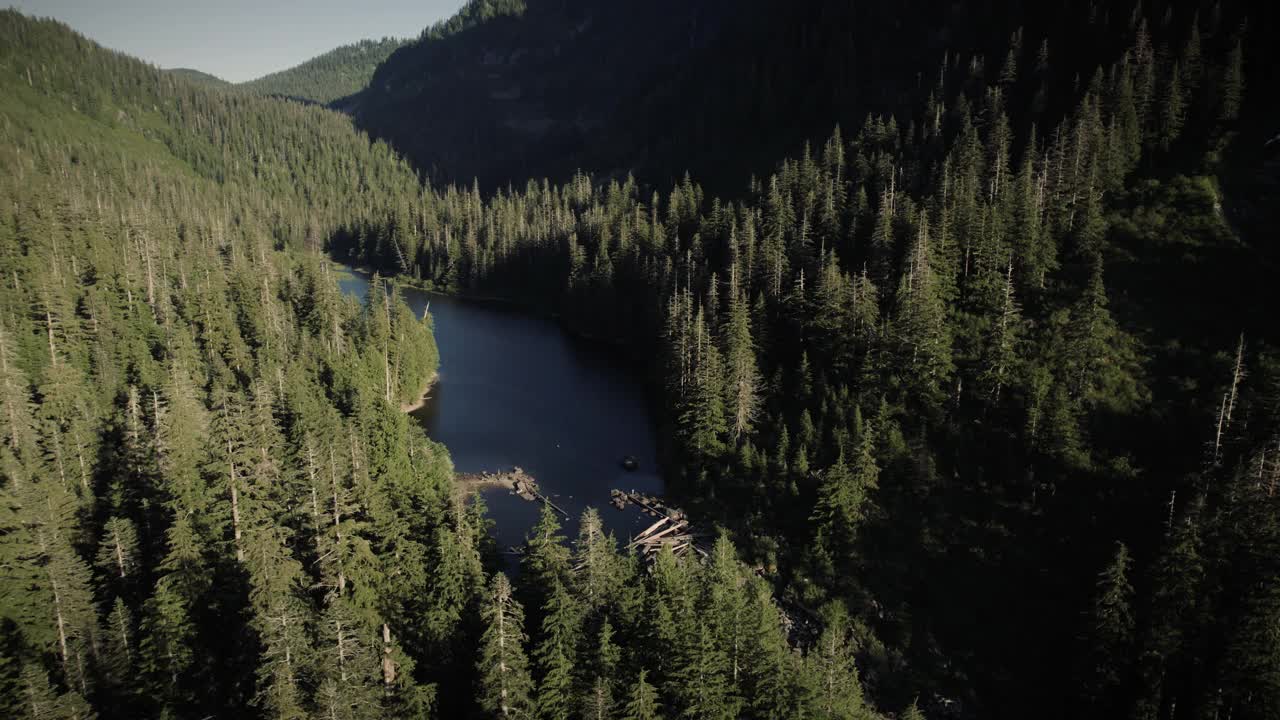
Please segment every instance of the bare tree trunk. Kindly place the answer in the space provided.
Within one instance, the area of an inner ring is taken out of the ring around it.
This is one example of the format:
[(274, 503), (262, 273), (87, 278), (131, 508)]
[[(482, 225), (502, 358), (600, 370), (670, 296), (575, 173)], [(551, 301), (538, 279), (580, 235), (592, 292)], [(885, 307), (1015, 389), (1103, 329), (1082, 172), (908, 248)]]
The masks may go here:
[(46, 305), (45, 316), (45, 320), (47, 335), (47, 340), (51, 363), (53, 367), (57, 367), (57, 362), (54, 331), (51, 313)]
[(310, 435), (307, 435), (304, 441), (306, 446), (308, 476), (310, 481), (313, 524), (315, 531), (314, 541), (316, 546), (317, 557), (322, 556), (320, 537), (320, 513), (318, 505), (318, 499), (317, 476), (314, 455), (314, 451)]
[(344, 637), (342, 624), (339, 619), (335, 624), (337, 636), (337, 647), (341, 681), (347, 683), (347, 675), (345, 665), (346, 658)]
[(382, 626), (383, 644), (384, 642), (382, 666), (384, 686), (387, 693), (390, 693), (396, 677), (395, 665), (392, 658), (391, 635), (388, 624), (384, 623)]
[[(237, 473), (234, 460), (230, 460), (230, 479), (229, 483), (232, 508), (232, 513), (234, 540), (237, 562), (244, 563), (244, 552), (242, 542), (242, 533), (240, 521), (239, 502), (237, 484)], [(228, 453), (231, 454), (232, 450), (230, 442), (228, 442)]]
[[(57, 581), (53, 574), (52, 569), (47, 566), (46, 570), (50, 581), (54, 599), (55, 620), (57, 629), (60, 653), (64, 673), (67, 673), (69, 660), (67, 636), (62, 608), (61, 597)], [(43, 530), (39, 530), (38, 538), (42, 554), (48, 557), (50, 553)]]
[(118, 630), (120, 635), (121, 641), (125, 654), (126, 663), (131, 664), (132, 660), (131, 650), (129, 642), (127, 622), (120, 622)]
[(286, 681), (290, 686), (294, 685), (292, 671), (292, 647), (288, 637), (288, 615), (282, 612), (281, 619), (283, 638), (285, 649), (284, 661), (286, 670)]
[(147, 235), (144, 231), (142, 234), (142, 248), (145, 260), (147, 279), (147, 301), (153, 312), (153, 316), (156, 316), (155, 288), (153, 268), (153, 263), (151, 255), (150, 246)]
[(54, 598), (55, 617), (59, 643), (60, 653), (64, 670), (66, 671), (69, 658), (67, 637), (61, 602), (61, 595), (59, 591), (57, 580), (49, 572), (50, 580)]
[(1238, 390), (1240, 384), (1246, 374), (1243, 367), (1244, 335), (1240, 335), (1233, 372), (1233, 377), (1228, 400), (1226, 412), (1226, 423), (1229, 426), (1237, 398)]
[(1220, 409), (1215, 436), (1213, 456), (1213, 462), (1216, 467), (1220, 460), (1220, 451), (1223, 433), (1224, 432), (1227, 410), (1228, 396), (1224, 395)]
[(119, 575), (120, 578), (126, 578), (126, 573), (125, 560), (122, 545), (119, 536), (117, 527), (113, 525), (113, 539), (115, 547), (115, 552)]
[(387, 402), (392, 402), (392, 381), (389, 357), (389, 348), (391, 337), (391, 321), (389, 305), (389, 295), (383, 287), (383, 296), (384, 314), (386, 322), (387, 334), (384, 340), (384, 375), (385, 395)]
[(75, 444), (80, 473), (80, 485), (88, 498), (91, 490), (88, 481), (88, 477), (87, 466), (84, 454), (84, 448), (80, 440), (78, 431), (73, 433), (72, 439)]
[(336, 557), (338, 590), (340, 594), (345, 591), (345, 577), (342, 562), (341, 550), (343, 541), (343, 537), (341, 529), (341, 517), (339, 501), (339, 491), (337, 478), (331, 452), (330, 468), (332, 499), (332, 509), (335, 537), (335, 551)]
[(499, 584), (498, 611), (495, 616), (498, 624), (499, 665), (502, 681), (500, 693), (502, 711), (505, 717), (508, 713), (507, 699), (508, 695), (506, 677), (507, 667), (505, 661), (507, 656), (505, 651), (506, 641), (505, 622), (509, 597), (504, 591), (505, 586)]
[[(7, 363), (8, 341), (4, 328), (0, 325), (0, 374), (3, 378), (6, 391), (4, 395), (9, 396), (8, 390), (13, 386), (10, 380), (8, 361)], [(9, 444), (12, 449), (19, 450), (19, 434), (16, 410), (13, 404), (6, 403), (7, 416), (6, 420), (9, 427)], [(19, 478), (15, 472), (14, 477), (15, 488), (21, 486)]]

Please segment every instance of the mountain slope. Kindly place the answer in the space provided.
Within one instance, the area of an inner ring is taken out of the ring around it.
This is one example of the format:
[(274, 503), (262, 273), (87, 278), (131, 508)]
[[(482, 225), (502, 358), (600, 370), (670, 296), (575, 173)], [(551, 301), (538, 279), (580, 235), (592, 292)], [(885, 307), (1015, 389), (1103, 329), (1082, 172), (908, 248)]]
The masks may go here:
[[(532, 532), (517, 580), (507, 580), (480, 501), (462, 502), (447, 454), (400, 407), (436, 366), (430, 316), (419, 317), (397, 298), (396, 283), (373, 281), (363, 302), (342, 296), (322, 246), (387, 258), (436, 231), (424, 223), (461, 200), (478, 212), (481, 199), (459, 189), (428, 190), (389, 148), (355, 131), (349, 118), (318, 106), (202, 86), (101, 47), (59, 24), (4, 11), (0, 13), (0, 294), (0, 716), (44, 718), (414, 718), (571, 716), (589, 706), (597, 717), (624, 703), (643, 715), (732, 717), (837, 716), (876, 720), (854, 670), (854, 630), (841, 608), (828, 608), (819, 651), (793, 652), (771, 589), (721, 536), (704, 564), (666, 549), (650, 574), (604, 530), (595, 509), (585, 512), (572, 547), (549, 504)], [(838, 668), (840, 682), (819, 691), (822, 669)]]
[[(684, 2), (664, 0), (601, 3), (590, 0), (533, 0), (509, 3), (471, 2), (439, 32), (427, 33), (390, 56), (348, 106), (362, 128), (394, 145), (434, 181), (468, 183), (476, 177), (487, 190), (543, 176), (565, 181), (576, 170), (619, 177), (633, 172), (641, 181), (665, 186), (690, 171), (710, 189), (737, 194), (751, 175), (767, 173), (777, 158), (808, 141), (820, 142), (837, 122), (847, 129), (860, 127), (869, 114), (908, 112), (926, 99), (944, 62), (973, 57), (972, 77), (998, 77), (1012, 37), (1054, 35), (1047, 47), (1024, 47), (1024, 71), (1035, 70), (1042, 49), (1047, 60), (1043, 81), (1054, 87), (1080, 83), (1124, 49), (1114, 38), (1097, 38), (1092, 24), (1128, 14), (1124, 7), (1083, 5), (1072, 1), (987, 0), (964, 4), (935, 0), (818, 1), (786, 4), (767, 0)], [(1015, 121), (1053, 123), (1065, 108), (1051, 104), (1016, 116)], [(1171, 11), (1200, 6), (1205, 19), (1222, 15), (1210, 2), (1160, 2)], [(1258, 27), (1274, 27), (1274, 8), (1258, 7), (1251, 19)], [(1262, 67), (1270, 49), (1252, 46), (1250, 64)], [(1030, 110), (1039, 89), (1033, 86), (1019, 102)]]
[(220, 88), (227, 88), (232, 86), (232, 83), (210, 74), (195, 69), (185, 68), (172, 68), (165, 71), (185, 79), (192, 82)]
[[(840, 603), (863, 625), (861, 669), (881, 707), (901, 707), (918, 696), (930, 717), (1275, 717), (1280, 710), (1280, 647), (1271, 631), (1280, 620), (1280, 470), (1274, 451), (1279, 434), (1274, 228), (1251, 212), (1250, 235), (1239, 232), (1222, 180), (1238, 155), (1259, 153), (1250, 127), (1274, 122), (1274, 18), (1245, 3), (1089, 3), (1034, 4), (995, 22), (1027, 27), (989, 30), (1007, 45), (988, 49), (977, 26), (1019, 3), (984, 3), (968, 19), (945, 14), (958, 49), (903, 69), (889, 61), (934, 42), (906, 15), (927, 5), (904, 3), (902, 25), (871, 25), (848, 37), (882, 36), (879, 67), (837, 62), (853, 4), (807, 3), (788, 11), (809, 20), (733, 54), (726, 43), (787, 13), (723, 23), (702, 50), (683, 50), (668, 91), (631, 76), (593, 86), (587, 55), (604, 67), (662, 68), (601, 18), (651, 17), (625, 3), (583, 17), (605, 37), (577, 37), (563, 26), (569, 4), (531, 3), (525, 12), (403, 50), (378, 72), (362, 122), (438, 165), (427, 169), (446, 176), (452, 167), (487, 167), (497, 179), (546, 161), (552, 176), (584, 157), (620, 152), (645, 167), (661, 141), (731, 164), (792, 137), (791, 157), (727, 197), (705, 192), (698, 176), (656, 186), (610, 176), (627, 162), (550, 183), (528, 183), (494, 193), (461, 192), (424, 211), (421, 235), (402, 250), (412, 274), (447, 289), (510, 297), (543, 306), (586, 335), (626, 338), (650, 361), (669, 448), (669, 490), (736, 531), (760, 572), (806, 603)], [(918, 99), (892, 115), (860, 116), (820, 144), (804, 145), (804, 124), (861, 81), (834, 81), (834, 73), (871, 73), (851, 107)], [(396, 255), (338, 237), (337, 250), (390, 271), (401, 262)], [(423, 99), (446, 100), (454, 91), (473, 136)], [(654, 21), (709, 25), (664, 5)], [(564, 73), (586, 97), (538, 83)], [(556, 123), (573, 116), (591, 120), (576, 137)], [(417, 53), (435, 60), (394, 76)], [(719, 85), (735, 64), (749, 79)], [(620, 57), (593, 49), (617, 39)], [(891, 16), (889, 3), (859, 3)]]
[(328, 104), (352, 95), (365, 88), (376, 68), (408, 41), (392, 38), (377, 40), (365, 40), (336, 48), (291, 68), (264, 76), (237, 86), (259, 94), (284, 97), (324, 104)]
[[(7, 717), (252, 717), (265, 702), (284, 714), (301, 701), (275, 658), (309, 655), (297, 633), (273, 633), (270, 610), (287, 607), (293, 618), (314, 611), (291, 539), (298, 529), (286, 516), (295, 431), (307, 430), (316, 442), (384, 447), (419, 458), (399, 470), (371, 473), (362, 498), (380, 498), (391, 520), (388, 486), (412, 476), (415, 488), (448, 490), (453, 477), (447, 453), (401, 415), (399, 395), (416, 391), (435, 368), (431, 327), (400, 303), (388, 303), (387, 318), (398, 369), (371, 382), (373, 336), (358, 304), (344, 301), (318, 247), (340, 224), (364, 221), (370, 234), (386, 218), (380, 198), (418, 192), (417, 178), (384, 146), (369, 142), (340, 113), (205, 86), (100, 47), (55, 22), (29, 19), (9, 9), (0, 13), (0, 164), (9, 169), (0, 180), (0, 268), (7, 279), (0, 291), (0, 502), (0, 715)], [(406, 677), (389, 694), (379, 678), (364, 696), (388, 716), (407, 716), (424, 691)], [(361, 615), (340, 597), (323, 605), (344, 618)], [(345, 478), (331, 488), (341, 496), (351, 492)], [(422, 544), (405, 536), (400, 551)]]
[[(903, 110), (924, 99), (932, 85), (923, 76), (932, 74), (946, 52), (1002, 55), (1011, 33), (1026, 22), (1089, 38), (1087, 16), (1067, 11), (1070, 4), (989, 0), (976, 7), (934, 0), (780, 3), (769, 0), (686, 2), (667, 0), (600, 3), (589, 0), (530, 0), (500, 13), (487, 2), (469, 3), (446, 33), (429, 33), (389, 57), (351, 107), (361, 126), (392, 143), (435, 180), (468, 183), (474, 175), (486, 189), (543, 175), (564, 180), (576, 169), (621, 175), (634, 171), (642, 180), (668, 184), (689, 170), (712, 186), (740, 191), (749, 174), (767, 171), (778, 157), (807, 140), (820, 140), (837, 122), (857, 127), (869, 112)], [(1073, 44), (1053, 50), (1062, 67), (1075, 64)], [(1082, 42), (1086, 52), (1094, 52), (1094, 43)]]
[(634, 3), (547, 2), (507, 3), (470, 2), (453, 20), (390, 56), (352, 106), (360, 126), (390, 140), (435, 180), (467, 182), (476, 175), (485, 187), (542, 175), (562, 177), (578, 167), (607, 168), (597, 147), (605, 142), (621, 100), (659, 82), (661, 71), (713, 37), (729, 3), (720, 0), (704, 3), (670, 2)]

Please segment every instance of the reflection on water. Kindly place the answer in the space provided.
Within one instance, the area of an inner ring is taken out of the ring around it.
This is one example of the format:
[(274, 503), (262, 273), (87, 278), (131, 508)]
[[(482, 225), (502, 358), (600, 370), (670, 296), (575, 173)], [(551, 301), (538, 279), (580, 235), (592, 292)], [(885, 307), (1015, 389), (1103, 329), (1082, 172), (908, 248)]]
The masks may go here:
[[(413, 413), (433, 439), (446, 444), (458, 472), (475, 472), (521, 466), (537, 478), (541, 489), (574, 517), (565, 526), (570, 539), (577, 535), (577, 517), (586, 506), (594, 506), (621, 541), (648, 523), (634, 511), (618, 511), (608, 504), (611, 487), (658, 493), (663, 489), (656, 462), (656, 442), (638, 376), (616, 349), (573, 340), (552, 321), (510, 308), (407, 289), (406, 300), (419, 316), (429, 301), (440, 353), (440, 375), (425, 405)], [(500, 546), (519, 545), (538, 515), (538, 507), (500, 489), (489, 489), (485, 495)], [(344, 292), (364, 298), (370, 275), (350, 268), (340, 281)], [(639, 471), (622, 470), (621, 459), (632, 454), (640, 461)]]

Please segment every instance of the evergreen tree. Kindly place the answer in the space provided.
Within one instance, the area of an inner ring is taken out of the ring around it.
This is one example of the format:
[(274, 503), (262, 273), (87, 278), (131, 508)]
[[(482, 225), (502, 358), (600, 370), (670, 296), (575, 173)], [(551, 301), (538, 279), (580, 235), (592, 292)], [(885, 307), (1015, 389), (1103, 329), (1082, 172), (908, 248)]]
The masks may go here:
[(808, 653), (805, 659), (807, 679), (811, 686), (809, 713), (818, 718), (866, 718), (872, 716), (865, 704), (857, 670), (854, 664), (853, 646), (850, 636), (849, 619), (843, 608), (834, 605), (827, 608), (823, 615), (824, 627), (816, 644)]
[(14, 504), (6, 508), (4, 541), (5, 551), (0, 555), (8, 598), (4, 604), (7, 616), (14, 621), (40, 650), (49, 652), (56, 661), (62, 683), (83, 698), (90, 695), (95, 648), (101, 635), (92, 602), (90, 570), (71, 545), (78, 503), (66, 485), (46, 475), (37, 483), (26, 484), (8, 501)]
[(528, 600), (542, 604), (546, 602), (552, 589), (557, 585), (563, 585), (570, 581), (570, 552), (565, 546), (558, 514), (548, 503), (541, 503), (539, 520), (529, 532), (525, 553), (521, 560), (523, 576), (530, 580), (521, 586), (529, 588)]
[(1091, 637), (1092, 657), (1096, 658), (1091, 671), (1091, 682), (1096, 695), (1099, 699), (1118, 685), (1122, 680), (1123, 667), (1122, 659), (1127, 657), (1129, 647), (1133, 640), (1134, 620), (1131, 607), (1133, 591), (1128, 579), (1132, 561), (1127, 548), (1123, 543), (1117, 543), (1116, 554), (1106, 568), (1099, 574), (1092, 615)]
[(727, 431), (722, 384), (724, 378), (719, 352), (707, 330), (702, 311), (700, 307), (695, 319), (692, 332), (693, 354), (692, 386), (679, 417), (680, 431), (686, 446), (697, 461), (711, 460), (723, 451), (723, 437)]
[(334, 598), (320, 618), (316, 668), (319, 685), (315, 692), (315, 706), (322, 716), (350, 720), (381, 717), (380, 698), (382, 692), (378, 658), (370, 641), (375, 635), (344, 598)]
[(598, 613), (620, 599), (628, 574), (624, 559), (618, 555), (612, 534), (606, 534), (601, 517), (594, 508), (587, 508), (580, 517), (578, 538), (575, 545), (573, 559), (573, 590), (588, 613)]
[(751, 715), (759, 718), (795, 716), (799, 714), (796, 679), (806, 669), (797, 662), (797, 656), (790, 651), (779, 612), (773, 602), (771, 588), (762, 580), (756, 578), (748, 583), (744, 593), (747, 601), (743, 622), (745, 633), (745, 648), (742, 677), (733, 679), (744, 687)]
[(635, 683), (632, 688), (623, 720), (660, 720), (662, 716), (660, 710), (656, 689), (647, 682), (647, 670), (642, 668), (639, 672)]
[(1238, 118), (1242, 104), (1245, 84), (1244, 77), (1243, 45), (1241, 41), (1237, 40), (1228, 56), (1221, 83), (1219, 119), (1224, 122), (1231, 122)]
[(986, 339), (981, 365), (983, 369), (979, 379), (986, 398), (992, 403), (998, 403), (1002, 392), (1007, 386), (1016, 383), (1019, 362), (1018, 347), (1024, 335), (1024, 324), (1020, 306), (1015, 296), (1011, 262), (1004, 278), (1001, 306)]
[(727, 393), (726, 406), (729, 410), (731, 437), (736, 442), (752, 432), (754, 422), (758, 414), (760, 401), (759, 396), (761, 382), (756, 360), (746, 299), (737, 288), (736, 274), (730, 285), (730, 299), (727, 319), (723, 333), (724, 354), (726, 370), (725, 388)]
[(899, 282), (893, 328), (895, 339), (895, 369), (901, 383), (909, 389), (908, 396), (928, 407), (935, 407), (940, 403), (952, 369), (950, 330), (945, 321), (946, 312), (938, 281), (930, 262), (930, 246), (927, 218), (921, 218), (917, 235), (907, 260), (907, 266)]
[(37, 720), (92, 720), (97, 717), (81, 695), (73, 691), (60, 695), (56, 695), (45, 672), (32, 665), (28, 665), (23, 668), (21, 681), (24, 716)]
[(125, 518), (111, 517), (104, 525), (96, 561), (96, 566), (107, 576), (121, 583), (137, 572), (138, 554), (138, 541), (137, 532), (132, 522)]
[(862, 426), (855, 462), (852, 468), (848, 467), (842, 453), (824, 473), (813, 515), (816, 526), (815, 542), (820, 555), (833, 565), (829, 572), (841, 575), (847, 573), (850, 561), (855, 557), (855, 546), (858, 530), (867, 516), (871, 493), (878, 487), (879, 470), (875, 457), (875, 429), (869, 424)]
[(492, 715), (504, 717), (533, 717), (532, 693), (533, 687), (523, 646), (527, 640), (523, 630), (523, 614), (520, 605), (513, 596), (509, 580), (501, 573), (496, 573), (492, 579), (487, 590), (483, 614), (486, 625), (481, 641), (481, 652), (478, 669), (480, 676), (479, 701), (482, 708)]
[(537, 715), (546, 720), (564, 720), (574, 713), (573, 673), (577, 665), (577, 649), (581, 633), (581, 609), (566, 587), (557, 577), (548, 590), (539, 642), (534, 653), (539, 678), (536, 696)]
[(616, 684), (615, 679), (620, 661), (620, 648), (615, 644), (613, 627), (606, 618), (601, 624), (595, 646), (584, 674), (587, 678), (587, 687), (583, 695), (581, 716), (590, 720), (605, 720), (614, 716)]
[(1178, 64), (1175, 63), (1170, 72), (1170, 76), (1164, 91), (1161, 105), (1160, 124), (1160, 141), (1161, 147), (1167, 150), (1181, 133), (1184, 122), (1184, 93)]
[(734, 709), (741, 701), (738, 690), (745, 676), (744, 669), (754, 648), (750, 646), (750, 622), (748, 600), (745, 590), (746, 583), (732, 543), (723, 533), (716, 540), (704, 571), (705, 595), (701, 604), (705, 608), (700, 619), (706, 623), (718, 656), (722, 659), (727, 679), (726, 697), (721, 701)]
[(916, 699), (906, 708), (902, 712), (900, 716), (902, 720), (926, 720), (924, 713), (918, 708), (918, 699)]
[(738, 716), (739, 700), (734, 696), (732, 674), (725, 654), (716, 641), (712, 627), (700, 619), (694, 622), (693, 636), (679, 662), (673, 677), (677, 680), (676, 693), (676, 705), (684, 716), (692, 718), (729, 720)]

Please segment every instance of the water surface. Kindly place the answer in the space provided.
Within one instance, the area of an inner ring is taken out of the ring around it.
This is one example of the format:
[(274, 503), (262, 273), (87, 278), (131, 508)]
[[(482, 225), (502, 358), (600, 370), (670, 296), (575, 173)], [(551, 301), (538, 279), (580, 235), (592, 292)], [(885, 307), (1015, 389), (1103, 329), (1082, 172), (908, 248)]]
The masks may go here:
[[(571, 339), (554, 321), (513, 308), (408, 289), (403, 293), (411, 308), (419, 315), (429, 306), (440, 356), (439, 377), (423, 407), (412, 413), (432, 438), (446, 445), (458, 472), (496, 471), (518, 465), (534, 475), (542, 491), (572, 515), (565, 525), (570, 538), (576, 536), (578, 514), (594, 505), (621, 542), (652, 521), (631, 510), (618, 511), (609, 504), (611, 487), (660, 494), (663, 482), (657, 471), (655, 435), (635, 368), (619, 349)], [(498, 488), (484, 491), (500, 546), (520, 545), (540, 508)], [(339, 279), (343, 292), (365, 298), (370, 274), (347, 267)], [(641, 463), (638, 472), (623, 471), (620, 459), (633, 454)]]

